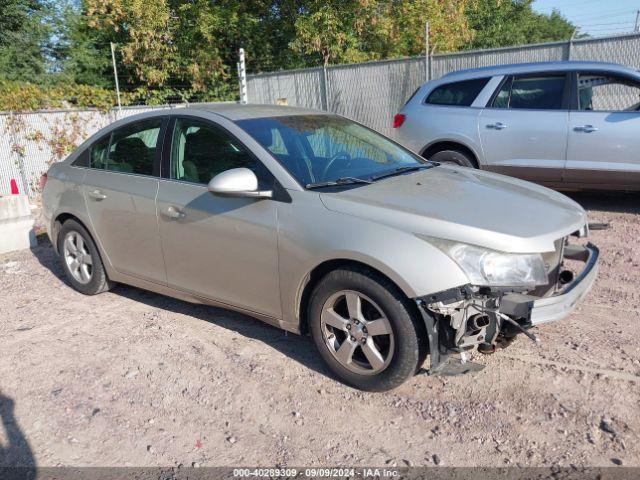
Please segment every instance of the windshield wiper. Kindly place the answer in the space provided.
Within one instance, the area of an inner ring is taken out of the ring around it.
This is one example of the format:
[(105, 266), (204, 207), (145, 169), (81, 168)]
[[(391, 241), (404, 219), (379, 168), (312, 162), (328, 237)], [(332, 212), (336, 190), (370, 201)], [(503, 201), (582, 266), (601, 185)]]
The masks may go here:
[(388, 172), (377, 175), (370, 178), (371, 181), (376, 181), (385, 178), (413, 171), (415, 171), (427, 168), (431, 168), (436, 165), (428, 164), (423, 164), (419, 165), (416, 165), (399, 167), (395, 169)]
[(310, 183), (305, 186), (308, 189), (312, 189), (332, 186), (336, 186), (354, 184), (371, 184), (372, 182), (368, 180), (360, 178), (354, 177), (341, 177), (333, 181), (318, 182), (314, 183)]

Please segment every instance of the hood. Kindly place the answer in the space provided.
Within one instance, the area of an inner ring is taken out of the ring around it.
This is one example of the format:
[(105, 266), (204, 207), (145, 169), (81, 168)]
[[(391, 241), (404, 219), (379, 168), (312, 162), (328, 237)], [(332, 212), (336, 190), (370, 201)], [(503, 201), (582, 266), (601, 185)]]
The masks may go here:
[(554, 241), (582, 228), (586, 222), (586, 214), (580, 205), (558, 192), (527, 182), (501, 175), (460, 167), (438, 166), (434, 168), (388, 178), (377, 182), (336, 193), (323, 193), (319, 196), (327, 209), (381, 223), (419, 235), (467, 243), (505, 252), (524, 253), (554, 251)]

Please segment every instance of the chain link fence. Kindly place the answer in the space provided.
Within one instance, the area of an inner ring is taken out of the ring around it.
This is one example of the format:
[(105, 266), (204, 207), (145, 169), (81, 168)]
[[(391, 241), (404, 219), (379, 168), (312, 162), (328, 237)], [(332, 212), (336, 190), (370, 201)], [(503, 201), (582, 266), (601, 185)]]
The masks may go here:
[(636, 68), (640, 68), (640, 33), (626, 35), (484, 50), (433, 55), (428, 59), (422, 57), (334, 66), (248, 75), (247, 79), (248, 101), (252, 103), (282, 104), (327, 110), (351, 118), (387, 135), (392, 135), (391, 121), (393, 116), (415, 90), (424, 82), (458, 70), (513, 63), (572, 60), (606, 61), (618, 63)]
[[(640, 33), (626, 35), (485, 50), (433, 55), (428, 59), (420, 57), (318, 68), (314, 68), (249, 75), (246, 81), (249, 103), (286, 104), (330, 111), (352, 118), (384, 134), (392, 135), (391, 119), (413, 92), (428, 79), (437, 78), (449, 72), (464, 69), (513, 63), (567, 60), (593, 60), (614, 62), (638, 68), (640, 64)], [(125, 107), (120, 110), (66, 110), (17, 113), (0, 113), (0, 195), (11, 193), (11, 179), (15, 180), (21, 193), (26, 193), (33, 197), (39, 193), (39, 178), (52, 162), (63, 160), (70, 151), (99, 129), (120, 118), (155, 109), (176, 108), (184, 105), (174, 105)]]
[(63, 110), (14, 113), (0, 113), (0, 195), (8, 195), (11, 191), (11, 180), (15, 180), (20, 193), (35, 197), (39, 194), (39, 179), (52, 162), (63, 160), (76, 147), (98, 130), (119, 119), (147, 111), (159, 109), (178, 108), (186, 105), (163, 105), (154, 107), (146, 106), (126, 107), (104, 111), (88, 109), (84, 110)]

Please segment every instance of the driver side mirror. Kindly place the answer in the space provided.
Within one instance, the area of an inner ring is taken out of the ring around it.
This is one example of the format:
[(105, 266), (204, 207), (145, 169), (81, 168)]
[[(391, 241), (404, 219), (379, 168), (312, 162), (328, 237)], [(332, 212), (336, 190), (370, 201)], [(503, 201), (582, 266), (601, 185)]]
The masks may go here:
[(208, 184), (208, 189), (211, 193), (222, 196), (244, 197), (255, 198), (272, 198), (274, 193), (270, 190), (262, 191), (258, 190), (258, 180), (254, 172), (247, 168), (234, 168), (220, 173), (214, 176)]

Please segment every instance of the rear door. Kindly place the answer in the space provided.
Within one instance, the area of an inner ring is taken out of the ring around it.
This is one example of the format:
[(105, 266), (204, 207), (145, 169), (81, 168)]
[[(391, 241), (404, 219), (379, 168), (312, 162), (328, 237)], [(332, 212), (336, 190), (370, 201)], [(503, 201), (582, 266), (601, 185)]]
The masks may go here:
[(92, 145), (86, 160), (88, 167), (83, 187), (85, 199), (92, 226), (97, 235), (96, 239), (110, 262), (117, 271), (157, 283), (166, 283), (166, 279), (160, 242), (156, 212), (155, 199), (158, 188), (159, 166), (163, 134), (167, 120), (162, 116), (129, 124), (113, 131)]
[(568, 186), (600, 188), (640, 189), (640, 80), (625, 76), (600, 72), (578, 72), (575, 76), (575, 102), (570, 113), (570, 126), (566, 166), (563, 180)]
[(540, 183), (555, 184), (561, 181), (566, 155), (568, 118), (568, 96), (570, 89), (570, 78), (565, 72), (554, 72), (546, 74), (530, 74), (505, 77), (497, 92), (480, 115), (478, 127), (487, 169), (493, 171)]

